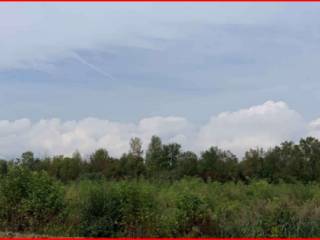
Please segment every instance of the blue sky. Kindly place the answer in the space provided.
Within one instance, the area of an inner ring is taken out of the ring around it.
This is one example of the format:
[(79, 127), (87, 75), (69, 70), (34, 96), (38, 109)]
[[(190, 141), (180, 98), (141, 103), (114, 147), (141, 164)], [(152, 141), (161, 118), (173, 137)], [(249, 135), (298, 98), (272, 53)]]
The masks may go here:
[[(24, 3), (0, 3), (0, 28), (0, 119), (9, 120), (11, 125), (20, 119), (26, 119), (35, 125), (42, 119), (59, 119), (62, 125), (69, 121), (80, 122), (87, 118), (101, 119), (123, 124), (138, 124), (144, 119), (175, 117), (187, 120), (197, 131), (188, 128), (188, 132), (199, 132), (216, 116), (225, 111), (242, 113), (240, 109), (249, 109), (253, 106), (270, 107), (266, 102), (271, 101), (276, 109), (284, 102), (286, 111), (294, 111), (305, 123), (304, 128), (319, 117), (317, 106), (320, 102), (319, 64), (320, 60), (320, 3)], [(304, 134), (289, 133), (263, 146), (269, 146), (285, 138), (294, 138)], [(203, 145), (218, 144), (226, 140), (209, 140)], [(80, 145), (75, 144), (71, 147), (83, 149)], [(47, 151), (50, 147), (43, 147), (39, 151)], [(278, 126), (283, 123), (279, 117)], [(189, 135), (184, 132), (179, 135)], [(151, 130), (149, 135), (156, 131)]]

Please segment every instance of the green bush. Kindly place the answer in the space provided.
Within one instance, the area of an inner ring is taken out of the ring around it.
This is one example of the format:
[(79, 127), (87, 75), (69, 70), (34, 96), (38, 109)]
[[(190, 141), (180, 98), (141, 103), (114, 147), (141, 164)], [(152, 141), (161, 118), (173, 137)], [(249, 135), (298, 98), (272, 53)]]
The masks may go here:
[(59, 220), (64, 210), (64, 195), (61, 187), (57, 182), (53, 180), (44, 172), (33, 172), (21, 167), (14, 167), (9, 169), (8, 175), (0, 181), (0, 214), (1, 228), (5, 230), (16, 231), (25, 231), (40, 232), (48, 228)]
[(216, 227), (213, 224), (213, 222), (210, 216), (210, 210), (208, 206), (203, 199), (199, 196), (191, 192), (186, 193), (179, 194), (176, 205), (177, 209), (176, 217), (177, 231), (178, 229), (177, 235), (194, 237), (199, 236), (208, 235), (214, 231)]
[(104, 181), (87, 181), (78, 184), (80, 194), (78, 197), (80, 199), (80, 209), (76, 210), (80, 212), (79, 231), (79, 235), (83, 236), (100, 237), (137, 236), (143, 236), (151, 234), (152, 229), (156, 220), (156, 216), (155, 214), (157, 206), (153, 196), (155, 193), (150, 185), (144, 182), (130, 182), (126, 181), (122, 182), (113, 182), (113, 184), (109, 184)]
[(285, 183), (271, 184), (265, 181), (254, 181), (248, 184), (230, 182), (226, 183), (210, 182), (206, 183), (199, 179), (189, 177), (175, 182), (165, 181), (160, 182), (141, 180), (109, 181), (105, 179), (95, 180), (79, 180), (63, 185), (52, 179), (44, 172), (33, 172), (22, 167), (10, 166), (6, 175), (0, 179), (0, 222), (1, 231), (27, 232), (40, 233), (55, 236), (100, 237), (316, 237), (320, 235), (320, 184), (289, 184)]
[(79, 213), (79, 218), (80, 220), (75, 227), (78, 228), (78, 232), (80, 236), (91, 237), (113, 237), (117, 236), (117, 233), (121, 231), (121, 204), (119, 194), (115, 189), (109, 188), (105, 185), (103, 181), (97, 182), (90, 182), (80, 183), (80, 190), (79, 199), (75, 199), (81, 202), (75, 205), (79, 208), (74, 209)]

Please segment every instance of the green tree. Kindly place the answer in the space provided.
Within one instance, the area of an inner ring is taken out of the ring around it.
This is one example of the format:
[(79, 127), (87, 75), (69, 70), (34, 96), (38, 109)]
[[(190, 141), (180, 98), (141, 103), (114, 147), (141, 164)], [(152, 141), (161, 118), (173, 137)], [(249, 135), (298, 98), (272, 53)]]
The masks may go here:
[(35, 170), (39, 170), (41, 164), (39, 159), (35, 159), (34, 156), (33, 152), (29, 151), (22, 153), (21, 158), (21, 162), (23, 166), (29, 169), (34, 171)]
[(159, 177), (161, 171), (168, 169), (168, 163), (165, 158), (164, 155), (162, 143), (160, 138), (156, 136), (152, 136), (151, 140), (146, 153), (146, 166), (148, 173), (149, 177)]
[(66, 157), (62, 159), (60, 169), (59, 168), (60, 173), (59, 173), (61, 180), (65, 182), (75, 180), (80, 176), (81, 170), (81, 163), (80, 159), (76, 158), (72, 158)]
[(169, 170), (175, 169), (176, 168), (178, 155), (180, 154), (181, 145), (180, 145), (176, 143), (173, 143), (169, 144), (163, 145), (163, 151), (164, 157), (167, 163), (167, 167), (165, 167)]
[(205, 180), (213, 180), (220, 181), (224, 182), (230, 180), (236, 180), (238, 176), (238, 161), (235, 155), (228, 151), (223, 151), (216, 147), (212, 147), (206, 151), (202, 153), (199, 163), (199, 173), (201, 177)]
[(180, 153), (177, 158), (177, 164), (175, 173), (177, 178), (181, 178), (185, 176), (196, 176), (198, 173), (198, 159), (196, 154), (192, 152), (188, 151), (186, 152)]
[(265, 177), (264, 168), (264, 160), (265, 162), (264, 156), (265, 158), (263, 149), (259, 148), (255, 149), (250, 149), (249, 151), (245, 152), (245, 155), (243, 159), (240, 163), (239, 165), (240, 171), (241, 176), (246, 180), (254, 179), (263, 178)]
[(7, 161), (3, 160), (0, 160), (0, 177), (7, 175), (8, 169), (8, 165)]
[(106, 149), (97, 149), (90, 157), (90, 166), (91, 172), (96, 174), (100, 174), (108, 178), (117, 178), (119, 170), (119, 164), (120, 166), (119, 160), (110, 157)]
[(104, 172), (108, 166), (108, 162), (110, 159), (109, 155), (107, 150), (101, 148), (101, 149), (96, 150), (90, 157), (90, 161), (91, 169), (93, 172)]
[(135, 157), (140, 158), (142, 157), (143, 152), (142, 147), (142, 143), (140, 138), (134, 137), (136, 138), (131, 138), (130, 143), (130, 151), (129, 153)]
[(299, 145), (301, 151), (303, 156), (304, 161), (306, 165), (306, 169), (309, 175), (305, 175), (307, 181), (320, 181), (320, 141), (317, 139), (312, 137), (308, 137), (305, 139), (301, 139)]
[(144, 175), (145, 173), (145, 167), (143, 158), (130, 153), (128, 154), (124, 154), (120, 159), (120, 165), (119, 170), (121, 173), (121, 177), (124, 178), (138, 178)]

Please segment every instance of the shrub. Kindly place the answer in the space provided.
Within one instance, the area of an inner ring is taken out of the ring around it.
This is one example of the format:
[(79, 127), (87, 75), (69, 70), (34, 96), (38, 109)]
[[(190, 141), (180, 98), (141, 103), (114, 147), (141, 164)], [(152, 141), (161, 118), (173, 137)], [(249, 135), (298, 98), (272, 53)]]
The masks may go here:
[(79, 209), (78, 209), (80, 217), (79, 225), (74, 227), (79, 227), (79, 235), (87, 237), (115, 237), (122, 227), (120, 223), (121, 221), (121, 204), (120, 200), (119, 193), (112, 188), (107, 188), (103, 181), (98, 182), (92, 182), (82, 183), (79, 196), (80, 200)]
[(9, 171), (7, 176), (0, 181), (0, 220), (2, 224), (2, 229), (14, 231), (27, 231), (40, 232), (47, 228), (57, 220), (58, 220), (64, 209), (63, 192), (61, 186), (44, 172), (33, 172), (21, 167), (12, 167)]
[(176, 219), (178, 234), (176, 235), (183, 236), (197, 236), (208, 235), (214, 231), (216, 226), (214, 226), (210, 216), (210, 211), (208, 205), (200, 197), (193, 193), (183, 193), (180, 195), (178, 197), (176, 205), (177, 208)]

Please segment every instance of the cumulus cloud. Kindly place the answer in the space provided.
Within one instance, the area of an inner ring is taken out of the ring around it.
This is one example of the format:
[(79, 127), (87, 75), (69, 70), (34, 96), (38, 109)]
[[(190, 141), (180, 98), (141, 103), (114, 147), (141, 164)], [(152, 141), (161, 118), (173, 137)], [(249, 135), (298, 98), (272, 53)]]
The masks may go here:
[(152, 135), (157, 135), (161, 137), (164, 143), (177, 142), (181, 144), (184, 149), (190, 149), (199, 152), (211, 146), (217, 146), (221, 148), (230, 150), (241, 157), (246, 149), (257, 147), (269, 148), (286, 140), (295, 140), (308, 135), (320, 137), (320, 119), (307, 123), (298, 112), (289, 108), (285, 102), (268, 101), (263, 104), (231, 112), (224, 112), (212, 117), (208, 122), (201, 126), (196, 126), (185, 118), (172, 116), (164, 117), (155, 117), (145, 118), (136, 123), (123, 123), (94, 118), (88, 118), (76, 121), (63, 121), (59, 119), (44, 119), (36, 122), (26, 119), (11, 121), (4, 120), (0, 121), (0, 157), (16, 157), (24, 151), (31, 150), (40, 155), (53, 155), (60, 154), (71, 155), (75, 150), (79, 150), (82, 154), (86, 155), (101, 147), (107, 149), (111, 155), (117, 157), (128, 151), (130, 137), (140, 137), (143, 142), (143, 148), (146, 149)]
[(305, 124), (303, 119), (300, 114), (288, 107), (286, 103), (280, 101), (280, 102), (267, 101), (264, 104), (233, 112), (224, 112), (211, 118), (210, 121), (201, 128), (198, 135), (197, 145), (206, 148), (210, 146), (215, 145), (228, 149), (239, 155), (243, 154), (245, 150), (254, 147), (261, 147), (268, 148), (280, 143), (281, 141), (290, 140), (295, 140), (305, 134)]
[(165, 141), (169, 141), (182, 140), (186, 139), (186, 135), (190, 126), (186, 119), (177, 117), (155, 117), (143, 119), (136, 124), (132, 123), (121, 123), (95, 118), (88, 118), (77, 121), (66, 121), (64, 122), (59, 119), (50, 119), (42, 120), (32, 123), (29, 119), (24, 119), (13, 121), (0, 121), (0, 156), (10, 157), (15, 156), (24, 151), (31, 150), (38, 154), (44, 154), (53, 155), (60, 154), (71, 155), (75, 150), (79, 150), (82, 154), (87, 154), (101, 147), (107, 148), (111, 155), (115, 156), (119, 156), (128, 150), (130, 137), (140, 137), (145, 144), (147, 143), (153, 134), (160, 136)]
[(314, 120), (309, 123), (307, 127), (308, 131), (308, 134), (306, 135), (318, 138), (320, 138), (320, 118), (318, 118)]

